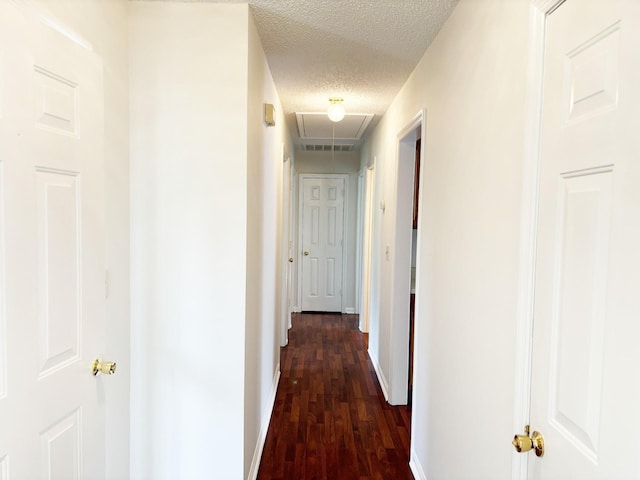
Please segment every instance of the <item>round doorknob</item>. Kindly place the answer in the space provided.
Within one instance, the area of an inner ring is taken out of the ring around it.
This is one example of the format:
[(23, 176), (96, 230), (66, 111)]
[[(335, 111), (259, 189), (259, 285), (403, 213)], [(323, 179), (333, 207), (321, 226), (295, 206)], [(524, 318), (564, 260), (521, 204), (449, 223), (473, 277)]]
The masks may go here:
[(107, 375), (113, 375), (116, 371), (116, 362), (101, 362), (97, 359), (93, 361), (92, 370), (94, 376), (100, 373)]
[(294, 259), (291, 257), (289, 257), (288, 261), (291, 263), (293, 263)]
[(544, 440), (542, 434), (536, 430), (529, 436), (530, 429), (529, 425), (525, 425), (525, 435), (515, 435), (512, 444), (518, 453), (525, 452), (534, 449), (537, 457), (542, 457), (544, 454)]
[(518, 434), (514, 436), (512, 443), (514, 447), (518, 453), (530, 451), (533, 447), (533, 440), (528, 436)]
[(305, 251), (302, 253), (306, 256), (308, 256), (310, 252), (309, 251)]

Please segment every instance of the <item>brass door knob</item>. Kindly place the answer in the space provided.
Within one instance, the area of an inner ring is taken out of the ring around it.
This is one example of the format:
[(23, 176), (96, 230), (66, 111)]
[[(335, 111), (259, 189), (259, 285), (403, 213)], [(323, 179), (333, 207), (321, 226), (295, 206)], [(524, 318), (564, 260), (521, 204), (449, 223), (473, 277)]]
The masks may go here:
[(307, 256), (311, 253), (309, 251), (305, 251), (302, 253), (306, 256)]
[(525, 452), (534, 449), (537, 457), (542, 457), (544, 454), (544, 441), (542, 433), (535, 431), (529, 436), (530, 429), (529, 425), (525, 425), (525, 435), (515, 435), (512, 444), (518, 453)]
[(93, 361), (92, 370), (94, 376), (100, 373), (107, 375), (113, 375), (116, 370), (116, 362), (101, 362), (97, 359)]
[(289, 257), (288, 261), (291, 263), (293, 263), (294, 259), (291, 257)]

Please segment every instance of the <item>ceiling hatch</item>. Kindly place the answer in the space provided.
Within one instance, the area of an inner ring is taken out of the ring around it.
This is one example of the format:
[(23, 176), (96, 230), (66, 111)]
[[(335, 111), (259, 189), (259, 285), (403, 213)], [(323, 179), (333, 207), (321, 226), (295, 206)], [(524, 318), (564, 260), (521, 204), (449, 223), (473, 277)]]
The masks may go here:
[(374, 114), (359, 114), (347, 113), (342, 121), (338, 122), (332, 122), (327, 116), (326, 112), (320, 113), (306, 113), (296, 113), (297, 123), (301, 142), (305, 150), (331, 150), (332, 148), (339, 151), (349, 151), (360, 141), (367, 127), (373, 118)]

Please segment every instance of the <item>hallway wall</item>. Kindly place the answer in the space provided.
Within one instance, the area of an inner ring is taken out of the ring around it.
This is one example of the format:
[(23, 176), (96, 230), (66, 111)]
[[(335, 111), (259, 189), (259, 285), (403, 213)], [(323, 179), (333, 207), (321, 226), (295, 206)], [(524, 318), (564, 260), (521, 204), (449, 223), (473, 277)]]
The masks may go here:
[(282, 112), (248, 5), (174, 2), (130, 2), (132, 204), (132, 341), (135, 346), (132, 356), (132, 477), (157, 479), (198, 478), (248, 478), (254, 457), (261, 451), (261, 432), (266, 432), (278, 371), (279, 352), (276, 326), (277, 264), (280, 244), (278, 224), (281, 205), (278, 193), (282, 175), (282, 145), (290, 143), (281, 114), (276, 128), (267, 128), (262, 121), (263, 103), (269, 102)]
[[(386, 213), (375, 213), (374, 285), (379, 285), (379, 302), (373, 309), (370, 344), (385, 376), (389, 374), (390, 350), (397, 347), (385, 341), (390, 322), (391, 263), (384, 258), (383, 245), (389, 245), (393, 257), (398, 134), (422, 108), (427, 108), (423, 159), (419, 241), (412, 440), (412, 466), (417, 479), (511, 479), (514, 370), (519, 251), (525, 92), (528, 46), (529, 2), (525, 0), (461, 0), (366, 144), (361, 155), (363, 166), (375, 157), (377, 170), (376, 201), (386, 200)], [(505, 448), (486, 451), (474, 439)]]
[[(248, 14), (248, 65), (247, 140), (247, 273), (245, 359), (244, 381), (245, 385), (245, 417), (244, 433), (245, 437), (244, 478), (255, 479), (275, 397), (280, 371), (280, 323), (281, 267), (288, 252), (281, 252), (283, 226), (282, 201), (283, 152), (292, 152), (292, 143), (287, 131), (283, 111), (253, 18)], [(276, 127), (267, 127), (264, 121), (264, 103), (274, 104), (276, 112)]]

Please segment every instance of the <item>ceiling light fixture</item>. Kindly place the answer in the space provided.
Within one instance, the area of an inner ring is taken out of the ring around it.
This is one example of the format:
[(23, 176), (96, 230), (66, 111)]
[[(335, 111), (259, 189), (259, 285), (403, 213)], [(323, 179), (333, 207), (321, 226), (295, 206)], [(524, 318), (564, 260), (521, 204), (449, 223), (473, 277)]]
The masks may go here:
[(344, 118), (345, 114), (345, 110), (342, 104), (344, 99), (340, 98), (331, 97), (329, 100), (331, 104), (329, 108), (327, 113), (330, 120), (334, 122), (339, 122)]

